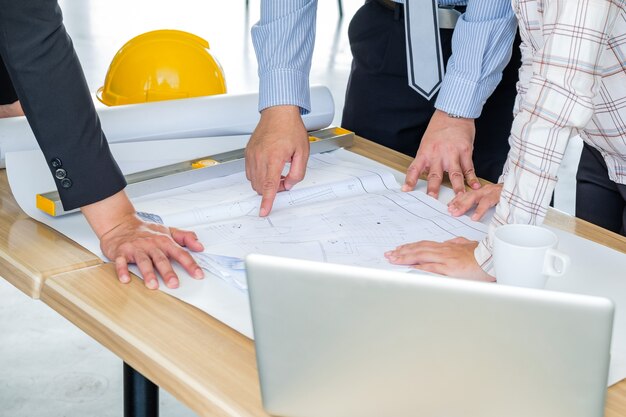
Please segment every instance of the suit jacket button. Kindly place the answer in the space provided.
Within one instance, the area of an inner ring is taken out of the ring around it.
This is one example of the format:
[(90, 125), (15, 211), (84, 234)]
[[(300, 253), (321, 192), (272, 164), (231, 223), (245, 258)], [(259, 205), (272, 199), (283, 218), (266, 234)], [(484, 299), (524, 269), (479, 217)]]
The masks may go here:
[(60, 180), (64, 179), (67, 175), (66, 170), (60, 168), (55, 171), (55, 177)]
[(61, 180), (61, 185), (63, 188), (68, 189), (72, 186), (72, 182), (69, 178), (65, 178)]
[(60, 159), (58, 158), (53, 158), (50, 162), (51, 166), (54, 168), (58, 168), (62, 167), (62, 163)]

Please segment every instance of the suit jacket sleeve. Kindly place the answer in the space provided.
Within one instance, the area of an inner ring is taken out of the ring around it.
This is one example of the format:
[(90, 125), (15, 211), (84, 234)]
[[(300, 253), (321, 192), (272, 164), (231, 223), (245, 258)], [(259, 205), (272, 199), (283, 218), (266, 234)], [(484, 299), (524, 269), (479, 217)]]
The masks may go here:
[(69, 210), (99, 201), (120, 191), (126, 186), (125, 180), (110, 151), (96, 112), (79, 62), (72, 43), (63, 26), (61, 11), (56, 0), (0, 0), (0, 52), (30, 125), (48, 163), (65, 209)]
[(1, 56), (0, 54), (0, 105), (10, 104), (15, 102), (17, 99), (17, 95), (15, 91)]

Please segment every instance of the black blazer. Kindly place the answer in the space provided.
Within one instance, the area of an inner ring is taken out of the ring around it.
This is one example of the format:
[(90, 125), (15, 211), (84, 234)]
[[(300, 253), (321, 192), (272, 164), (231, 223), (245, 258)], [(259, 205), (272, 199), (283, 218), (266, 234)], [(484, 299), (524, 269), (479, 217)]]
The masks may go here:
[(56, 0), (0, 0), (0, 53), (28, 121), (43, 152), (56, 182), (64, 208), (68, 210), (97, 202), (122, 190), (126, 185), (124, 177), (112, 156), (95, 110), (82, 70), (71, 41), (64, 28), (61, 11)]
[(5, 66), (0, 54), (0, 105), (9, 104), (14, 103), (18, 98)]

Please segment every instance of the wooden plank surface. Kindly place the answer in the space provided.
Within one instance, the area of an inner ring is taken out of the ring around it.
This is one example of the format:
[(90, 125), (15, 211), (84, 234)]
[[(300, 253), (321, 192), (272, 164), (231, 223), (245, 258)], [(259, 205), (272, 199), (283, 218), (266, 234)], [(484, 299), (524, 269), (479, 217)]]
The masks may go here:
[(626, 416), (626, 378), (619, 383), (614, 385), (608, 389), (607, 398), (605, 409), (605, 417), (622, 417)]
[(5, 170), (0, 170), (0, 275), (28, 296), (34, 298), (39, 298), (40, 292), (46, 278), (63, 272), (70, 271), (103, 263), (99, 258), (79, 245), (46, 226), (30, 218), (20, 209), (11, 193), (8, 183)]
[(268, 416), (262, 410), (253, 342), (200, 310), (162, 292), (146, 289), (141, 280), (135, 277), (126, 285), (117, 282), (113, 265), (106, 264), (57, 276), (47, 280), (41, 296), (41, 300), (80, 328), (149, 379), (169, 392), (201, 416), (230, 416), (249, 417)]
[[(20, 288), (40, 288), (45, 279), (56, 272), (71, 271), (47, 279), (41, 296), (43, 301), (157, 384), (167, 390), (201, 416), (266, 416), (261, 406), (253, 342), (203, 312), (161, 292), (147, 290), (136, 276), (129, 285), (120, 284), (111, 265), (99, 265), (99, 259), (59, 234), (27, 218), (14, 203), (3, 172), (0, 177), (0, 274)], [(549, 223), (626, 252), (626, 239), (552, 210), (549, 216)], [(352, 151), (402, 171), (410, 164), (411, 158), (358, 137)], [(626, 379), (608, 390), (606, 417), (626, 417)], [(29, 245), (36, 245), (37, 250), (29, 250)], [(92, 262), (98, 266), (86, 268)], [(41, 277), (35, 283), (33, 276)]]
[[(169, 392), (201, 416), (258, 417), (267, 415), (262, 409), (253, 342), (201, 311), (162, 292), (148, 290), (138, 278), (134, 277), (129, 285), (120, 284), (115, 277), (113, 266), (108, 264), (60, 275), (47, 280), (40, 299), (155, 383)], [(605, 417), (626, 417), (626, 379), (608, 389)]]

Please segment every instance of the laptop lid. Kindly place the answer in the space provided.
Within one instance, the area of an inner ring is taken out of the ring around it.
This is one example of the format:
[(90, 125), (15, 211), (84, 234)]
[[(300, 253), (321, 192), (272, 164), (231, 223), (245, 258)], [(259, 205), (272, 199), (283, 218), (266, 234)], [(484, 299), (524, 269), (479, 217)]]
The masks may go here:
[(246, 260), (250, 300), (264, 409), (272, 415), (288, 417), (388, 417), (422, 416), (429, 417), (603, 417), (609, 362), (609, 354), (614, 306), (609, 299), (414, 274), (392, 272), (251, 254)]

